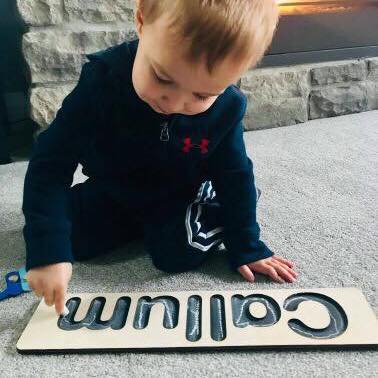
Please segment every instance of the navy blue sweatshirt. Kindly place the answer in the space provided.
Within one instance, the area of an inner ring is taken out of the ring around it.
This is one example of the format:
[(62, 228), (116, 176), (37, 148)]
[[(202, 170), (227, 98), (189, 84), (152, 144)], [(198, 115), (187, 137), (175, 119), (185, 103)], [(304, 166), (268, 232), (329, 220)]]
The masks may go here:
[(273, 252), (260, 240), (260, 229), (256, 219), (256, 191), (253, 172), (253, 163), (247, 155), (243, 138), (243, 119), (246, 108), (246, 96), (234, 85), (230, 85), (205, 112), (194, 115), (173, 114), (167, 115), (157, 113), (136, 94), (132, 82), (132, 69), (139, 40), (135, 39), (86, 56), (89, 62), (84, 63), (77, 85), (65, 98), (55, 118), (46, 130), (40, 133), (34, 144), (25, 177), (22, 209), (25, 217), (23, 232), (26, 248), (26, 270), (36, 267), (59, 262), (73, 262), (71, 242), (71, 224), (68, 212), (68, 193), (73, 181), (73, 175), (79, 163), (83, 166), (82, 172), (100, 185), (119, 203), (136, 210), (153, 208), (171, 199), (180, 198), (189, 201), (195, 197), (201, 183), (206, 180), (211, 180), (221, 207), (221, 224), (224, 228), (224, 244), (227, 250), (228, 261), (232, 270), (244, 264), (272, 256)]

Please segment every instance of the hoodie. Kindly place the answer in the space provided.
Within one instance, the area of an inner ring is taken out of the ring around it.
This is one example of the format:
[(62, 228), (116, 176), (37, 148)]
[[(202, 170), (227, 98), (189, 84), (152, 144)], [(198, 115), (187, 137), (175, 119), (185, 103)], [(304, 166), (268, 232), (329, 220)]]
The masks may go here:
[(139, 40), (135, 39), (85, 56), (89, 60), (83, 64), (79, 79), (74, 89), (65, 98), (53, 121), (38, 137), (34, 143), (25, 177), (22, 210), (25, 217), (23, 232), (26, 248), (26, 271), (35, 267), (66, 261), (73, 263), (71, 240), (71, 223), (68, 211), (68, 195), (78, 163), (82, 164), (82, 172), (100, 185), (120, 204), (141, 212), (157, 212), (164, 202), (174, 199), (191, 200), (195, 197), (202, 182), (210, 179), (221, 207), (221, 224), (224, 228), (223, 240), (231, 270), (235, 270), (242, 265), (272, 256), (273, 252), (260, 240), (260, 229), (256, 217), (256, 190), (253, 172), (253, 163), (247, 155), (243, 138), (243, 120), (247, 102), (245, 95), (234, 85), (230, 85), (205, 112), (194, 115), (187, 115), (176, 113), (168, 115), (157, 113), (136, 94), (132, 81), (132, 70)]

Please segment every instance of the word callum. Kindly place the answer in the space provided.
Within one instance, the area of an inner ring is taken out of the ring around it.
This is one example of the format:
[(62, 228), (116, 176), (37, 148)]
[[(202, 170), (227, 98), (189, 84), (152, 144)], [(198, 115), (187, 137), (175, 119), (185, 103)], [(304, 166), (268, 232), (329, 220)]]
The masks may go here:
[[(293, 318), (288, 321), (288, 325), (292, 331), (310, 339), (330, 339), (338, 336), (345, 332), (348, 322), (346, 313), (336, 301), (324, 294), (308, 292), (294, 294), (285, 299), (283, 306), (283, 310), (293, 312), (297, 310), (299, 303), (306, 301), (315, 301), (323, 305), (329, 313), (330, 321), (327, 327), (318, 329), (307, 326), (299, 319)], [(105, 297), (99, 296), (92, 300), (86, 315), (81, 321), (73, 321), (81, 301), (80, 297), (71, 297), (66, 304), (70, 313), (66, 316), (60, 316), (58, 320), (58, 327), (63, 330), (68, 331), (76, 330), (85, 327), (92, 330), (100, 330), (110, 327), (114, 330), (118, 330), (124, 327), (129, 313), (131, 298), (127, 296), (118, 297), (111, 319), (105, 321), (100, 319), (106, 301)], [(231, 298), (233, 326), (241, 328), (249, 326), (256, 327), (270, 327), (280, 321), (281, 311), (279, 304), (272, 297), (261, 294), (253, 294), (245, 296), (236, 293)], [(165, 295), (156, 297), (144, 296), (138, 299), (133, 325), (134, 329), (143, 329), (148, 325), (151, 308), (157, 303), (163, 303), (164, 310), (163, 326), (168, 329), (177, 327), (180, 302), (176, 297)], [(215, 341), (223, 341), (227, 336), (224, 300), (222, 295), (217, 294), (210, 297), (210, 320), (211, 338)], [(202, 298), (199, 294), (188, 297), (187, 306), (186, 339), (190, 341), (198, 341), (201, 337), (201, 326)], [(254, 317), (249, 310), (249, 305), (255, 302), (263, 304), (267, 310), (264, 317)]]

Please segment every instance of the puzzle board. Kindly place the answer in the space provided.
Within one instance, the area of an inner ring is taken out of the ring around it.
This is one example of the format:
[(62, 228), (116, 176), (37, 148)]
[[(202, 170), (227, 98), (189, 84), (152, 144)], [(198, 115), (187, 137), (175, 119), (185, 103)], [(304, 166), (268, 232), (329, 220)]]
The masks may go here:
[(376, 316), (360, 289), (354, 288), (312, 288), (310, 289), (289, 289), (216, 291), (93, 293), (68, 293), (66, 304), (70, 312), (66, 317), (56, 315), (54, 307), (48, 307), (42, 299), (18, 341), (17, 352), (24, 353), (142, 350), (195, 349), (260, 348), (305, 347), (373, 347), (378, 345), (378, 330)]

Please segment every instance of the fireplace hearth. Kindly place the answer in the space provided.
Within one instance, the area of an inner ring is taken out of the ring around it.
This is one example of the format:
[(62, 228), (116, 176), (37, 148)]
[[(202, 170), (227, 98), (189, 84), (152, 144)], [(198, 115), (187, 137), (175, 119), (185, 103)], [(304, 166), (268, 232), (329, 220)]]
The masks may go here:
[(260, 63), (258, 67), (275, 66), (319, 62), (366, 57), (378, 56), (378, 0), (342, 0), (292, 1), (278, 0), (280, 7), (280, 20), (277, 31), (271, 46), (266, 55)]

